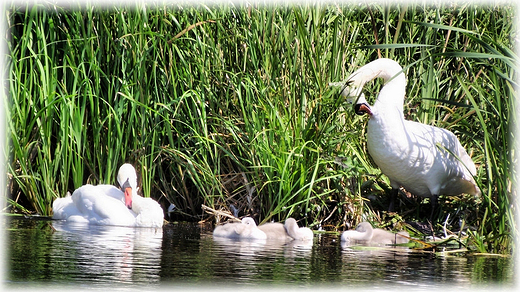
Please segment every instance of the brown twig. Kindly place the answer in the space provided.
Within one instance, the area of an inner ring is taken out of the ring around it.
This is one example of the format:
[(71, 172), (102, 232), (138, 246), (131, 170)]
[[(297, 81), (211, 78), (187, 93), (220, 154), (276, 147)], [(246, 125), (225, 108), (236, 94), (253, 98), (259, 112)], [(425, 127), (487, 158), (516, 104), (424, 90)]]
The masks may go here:
[(202, 210), (209, 214), (220, 216), (223, 216), (232, 219), (232, 220), (241, 221), (240, 219), (234, 216), (227, 212), (216, 210), (207, 206), (203, 204), (201, 206)]
[[(379, 43), (377, 31), (376, 24), (374, 18), (374, 16), (371, 9), (369, 5), (367, 3), (367, 6), (371, 19), (372, 26), (375, 39), (376, 45), (379, 45)], [(378, 57), (379, 58), (381, 58), (381, 52), (379, 48), (377, 49)]]

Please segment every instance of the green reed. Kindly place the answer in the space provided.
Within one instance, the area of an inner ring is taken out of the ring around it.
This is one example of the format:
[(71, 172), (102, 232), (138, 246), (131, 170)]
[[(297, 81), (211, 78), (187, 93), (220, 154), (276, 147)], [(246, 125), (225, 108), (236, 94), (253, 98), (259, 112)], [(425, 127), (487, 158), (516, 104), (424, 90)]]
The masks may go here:
[[(480, 251), (507, 252), (512, 249), (514, 189), (512, 127), (515, 122), (517, 58), (513, 51), (513, 7), (479, 6), (459, 3), (452, 7), (429, 7), (416, 4), (385, 6), (378, 5), (248, 6), (244, 5), (148, 6), (101, 8), (90, 7), (65, 9), (48, 5), (12, 7), (7, 11), (9, 32), (8, 51), (7, 147), (8, 195), (13, 209), (24, 201), (27, 208), (43, 215), (51, 214), (51, 201), (86, 183), (114, 183), (118, 167), (124, 162), (132, 162), (140, 174), (142, 195), (155, 197), (166, 209), (172, 202), (177, 208), (173, 218), (195, 220), (208, 218), (201, 209), (201, 204), (225, 211), (233, 205), (244, 215), (256, 216), (259, 221), (282, 220), (289, 216), (304, 219), (306, 224), (341, 230), (364, 219), (383, 222), (425, 219), (422, 201), (400, 197), (400, 218), (384, 212), (389, 181), (370, 160), (365, 145), (366, 118), (355, 116), (350, 106), (329, 83), (343, 80), (358, 68), (380, 56), (394, 59), (404, 66), (408, 81), (405, 114), (407, 118), (449, 129), (456, 133), (477, 164), (477, 179), (484, 195), (479, 202), (464, 197), (444, 200), (440, 221), (452, 214), (450, 225), (460, 218), (476, 228), (470, 239)], [(366, 95), (373, 100), (382, 83), (377, 81), (366, 88)]]

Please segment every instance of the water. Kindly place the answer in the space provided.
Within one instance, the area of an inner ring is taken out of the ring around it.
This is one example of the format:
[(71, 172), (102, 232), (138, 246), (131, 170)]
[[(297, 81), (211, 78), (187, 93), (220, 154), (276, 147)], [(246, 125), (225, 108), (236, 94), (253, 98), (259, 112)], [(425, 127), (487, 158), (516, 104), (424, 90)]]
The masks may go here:
[(417, 290), (429, 290), (433, 287), (454, 289), (483, 288), (489, 287), (514, 288), (513, 259), (509, 257), (493, 256), (449, 256), (398, 248), (361, 248), (341, 246), (338, 236), (324, 234), (315, 236), (314, 245), (241, 242), (226, 240), (214, 240), (211, 234), (211, 226), (188, 223), (171, 224), (159, 229), (73, 225), (52, 221), (19, 220), (7, 218), (3, 223), (7, 234), (5, 260), (5, 286), (9, 288), (44, 288), (57, 287), (80, 288), (121, 288), (144, 287), (148, 290), (181, 286), (185, 288), (198, 287), (214, 288), (225, 287), (286, 287), (369, 288), (400, 287)]

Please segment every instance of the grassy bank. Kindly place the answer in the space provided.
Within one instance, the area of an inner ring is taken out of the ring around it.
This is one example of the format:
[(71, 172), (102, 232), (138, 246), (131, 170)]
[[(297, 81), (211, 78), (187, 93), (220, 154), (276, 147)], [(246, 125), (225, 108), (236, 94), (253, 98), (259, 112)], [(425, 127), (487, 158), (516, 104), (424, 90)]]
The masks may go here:
[[(8, 53), (7, 68), (9, 96), (5, 102), (8, 114), (6, 152), (8, 182), (7, 195), (12, 208), (49, 216), (53, 200), (86, 183), (114, 183), (118, 167), (124, 162), (134, 163), (140, 175), (143, 195), (155, 198), (166, 208), (172, 203), (177, 207), (173, 219), (191, 220), (213, 219), (201, 209), (201, 205), (225, 212), (236, 207), (242, 215), (254, 215), (259, 221), (282, 220), (289, 216), (303, 219), (303, 223), (339, 231), (364, 219), (381, 222), (382, 226), (401, 223), (405, 220), (423, 220), (429, 212), (427, 203), (402, 192), (397, 214), (386, 214), (388, 180), (370, 160), (365, 145), (366, 118), (356, 117), (352, 109), (328, 83), (342, 81), (360, 66), (380, 57), (393, 58), (406, 68), (408, 83), (405, 110), (407, 118), (449, 129), (457, 135), (478, 166), (477, 180), (483, 192), (482, 198), (443, 198), (439, 221), (450, 215), (447, 225), (456, 229), (460, 221), (475, 228), (470, 234), (471, 243), (480, 251), (509, 253), (512, 248), (514, 190), (512, 128), (516, 122), (515, 107), (517, 68), (514, 50), (514, 7), (459, 4), (432, 8), (414, 4), (384, 7), (377, 5), (256, 6), (231, 4), (214, 6), (151, 6), (100, 8), (72, 6), (66, 9), (47, 5), (12, 7), (8, 10)], [(375, 82), (365, 89), (371, 103), (381, 83)]]

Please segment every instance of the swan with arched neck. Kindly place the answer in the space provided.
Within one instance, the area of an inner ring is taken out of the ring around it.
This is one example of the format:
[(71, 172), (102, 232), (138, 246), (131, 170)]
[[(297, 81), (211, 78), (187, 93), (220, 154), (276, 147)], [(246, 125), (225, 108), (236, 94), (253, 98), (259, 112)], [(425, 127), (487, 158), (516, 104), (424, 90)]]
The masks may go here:
[[(472, 160), (455, 135), (449, 130), (404, 119), (403, 108), (406, 86), (406, 79), (401, 66), (395, 61), (383, 58), (370, 62), (353, 73), (347, 80), (342, 95), (356, 99), (355, 110), (359, 115), (367, 114), (369, 118), (367, 132), (367, 145), (368, 151), (374, 161), (384, 174), (389, 177), (392, 190), (392, 202), (389, 209), (393, 210), (393, 200), (401, 186), (413, 194), (432, 198), (432, 204), (434, 208), (439, 195), (455, 196), (464, 193), (480, 196), (481, 192), (474, 179), (476, 168)], [(382, 78), (385, 83), (372, 106), (368, 104), (362, 91), (365, 83), (376, 78)]]
[(139, 227), (160, 227), (163, 225), (164, 217), (163, 211), (160, 205), (154, 200), (150, 198), (144, 198), (137, 194), (137, 175), (134, 167), (130, 164), (123, 164), (120, 168), (117, 177), (121, 189), (114, 187), (116, 186), (102, 184), (98, 185), (92, 185), (88, 184), (80, 187), (74, 191), (72, 195), (68, 194), (66, 197), (56, 199), (53, 203), (53, 219), (64, 220), (70, 222), (74, 222), (101, 225), (109, 225)]

